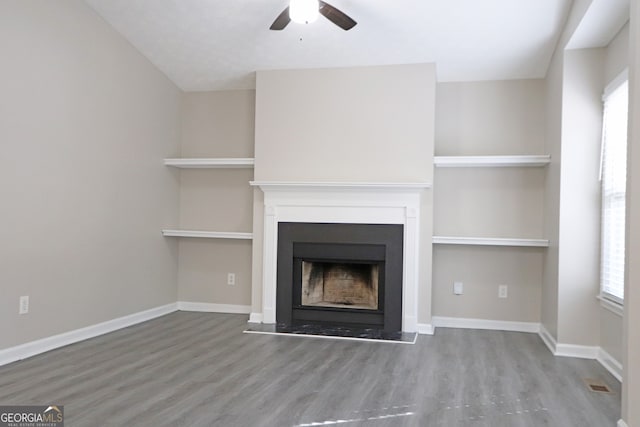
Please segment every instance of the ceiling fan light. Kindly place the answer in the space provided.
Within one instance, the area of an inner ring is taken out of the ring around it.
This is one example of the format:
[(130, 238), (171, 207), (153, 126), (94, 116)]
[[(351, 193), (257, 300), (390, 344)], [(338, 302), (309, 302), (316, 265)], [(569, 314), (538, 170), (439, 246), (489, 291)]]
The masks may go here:
[(317, 19), (319, 12), (319, 0), (291, 0), (289, 7), (289, 13), (291, 20), (297, 23), (309, 23), (313, 22)]

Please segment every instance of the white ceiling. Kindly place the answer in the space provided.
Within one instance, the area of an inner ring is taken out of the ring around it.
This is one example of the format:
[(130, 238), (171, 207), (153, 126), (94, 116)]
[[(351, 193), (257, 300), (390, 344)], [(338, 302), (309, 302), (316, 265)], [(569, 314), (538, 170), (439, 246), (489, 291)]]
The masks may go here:
[(567, 15), (571, 0), (329, 0), (330, 4), (340, 9), (358, 22), (357, 27), (345, 32), (321, 16), (316, 22), (307, 25), (291, 23), (282, 31), (270, 31), (269, 26), (287, 4), (289, 0), (84, 0), (92, 7), (133, 45), (184, 91), (255, 88), (255, 70), (267, 69), (312, 68), (436, 62), (439, 81), (493, 80), (543, 77)]

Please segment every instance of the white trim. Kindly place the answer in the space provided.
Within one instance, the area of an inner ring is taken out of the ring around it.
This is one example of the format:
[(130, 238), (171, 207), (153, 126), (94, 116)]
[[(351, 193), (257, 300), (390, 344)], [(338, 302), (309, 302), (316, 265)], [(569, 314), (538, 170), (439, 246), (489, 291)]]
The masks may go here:
[(605, 88), (602, 97), (603, 102), (617, 89), (622, 85), (629, 80), (629, 69), (625, 68), (624, 70), (613, 79), (611, 81)]
[(183, 301), (178, 301), (177, 306), (178, 310), (182, 311), (201, 312), (230, 313), (228, 314), (249, 314), (251, 311), (251, 306), (247, 305), (218, 304), (214, 303), (206, 303)]
[(428, 324), (418, 323), (417, 326), (417, 330), (418, 334), (429, 335), (434, 335), (435, 330), (432, 324)]
[(467, 237), (437, 236), (433, 236), (433, 244), (469, 245), (503, 246), (522, 247), (549, 247), (549, 240), (543, 239), (502, 238)]
[(251, 312), (249, 318), (248, 323), (262, 323), (263, 317), (262, 313)]
[(423, 182), (315, 182), (293, 181), (250, 181), (250, 186), (257, 186), (266, 191), (282, 190), (287, 191), (303, 188), (310, 192), (314, 189), (327, 190), (334, 189), (357, 190), (391, 190), (395, 192), (399, 190), (409, 190), (426, 189), (431, 188), (431, 183)]
[(596, 297), (600, 302), (601, 307), (623, 318), (624, 312), (624, 306), (601, 295), (597, 295)]
[(550, 333), (542, 323), (540, 326), (539, 336), (552, 354), (555, 356), (557, 343), (556, 340)]
[(628, 427), (628, 426), (624, 420), (620, 419), (617, 423), (617, 427)]
[(525, 167), (542, 167), (550, 164), (550, 155), (503, 155), (499, 156), (434, 156), (434, 166), (437, 167)]
[(600, 347), (583, 346), (564, 344), (558, 344), (556, 340), (541, 323), (539, 335), (542, 340), (554, 356), (575, 357), (580, 358), (595, 359), (617, 379), (622, 382), (622, 364), (615, 359), (610, 354)]
[(5, 349), (0, 351), (0, 366), (37, 355), (51, 350), (99, 336), (108, 333), (143, 322), (168, 314), (177, 310), (177, 303), (173, 303), (153, 308), (82, 328), (59, 334), (23, 344)]
[(554, 356), (572, 357), (592, 359), (596, 359), (600, 347), (592, 346), (587, 346), (568, 344), (558, 343), (556, 339), (549, 332), (542, 323), (540, 327), (539, 335), (548, 348)]
[(525, 322), (509, 321), (493, 320), (469, 318), (446, 317), (436, 316), (432, 316), (432, 323), (435, 328), (440, 327), (454, 328), (475, 329), (497, 330), (533, 333), (539, 333), (540, 329), (540, 324), (535, 322)]
[(597, 346), (588, 346), (571, 344), (557, 343), (556, 346), (555, 356), (570, 357), (589, 359), (596, 360), (600, 348)]
[(166, 166), (171, 166), (181, 168), (254, 168), (254, 158), (168, 158), (163, 160)]
[(170, 229), (163, 229), (162, 232), (163, 236), (168, 237), (178, 237), (201, 238), (230, 239), (239, 239), (250, 240), (254, 237), (252, 233), (240, 232), (227, 232), (205, 231), (190, 230)]
[(597, 358), (596, 360), (612, 375), (619, 381), (622, 382), (623, 367), (622, 363), (617, 360), (606, 351), (600, 347), (598, 351)]

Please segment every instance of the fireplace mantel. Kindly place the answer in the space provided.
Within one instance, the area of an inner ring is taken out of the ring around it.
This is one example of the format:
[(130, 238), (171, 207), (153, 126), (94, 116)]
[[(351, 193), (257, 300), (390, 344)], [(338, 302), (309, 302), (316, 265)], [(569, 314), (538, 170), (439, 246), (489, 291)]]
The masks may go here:
[(333, 189), (356, 190), (364, 190), (366, 189), (384, 191), (415, 190), (431, 188), (431, 184), (426, 182), (412, 182), (408, 183), (400, 182), (315, 182), (293, 181), (251, 181), (250, 185), (260, 187), (263, 191), (278, 190), (309, 189)]
[(421, 192), (431, 187), (430, 183), (360, 182), (306, 182), (254, 181), (250, 184), (259, 187), (264, 193), (264, 221), (262, 322), (271, 324), (276, 322), (277, 254), (278, 222), (334, 223), (387, 224), (400, 224), (404, 225), (402, 319), (402, 331), (407, 332), (417, 332), (418, 300), (419, 232)]

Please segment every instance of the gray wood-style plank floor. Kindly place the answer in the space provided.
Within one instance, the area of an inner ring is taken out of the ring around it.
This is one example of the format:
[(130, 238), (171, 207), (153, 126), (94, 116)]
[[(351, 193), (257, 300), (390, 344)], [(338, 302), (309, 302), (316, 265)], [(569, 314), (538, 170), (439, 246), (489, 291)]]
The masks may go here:
[[(536, 334), (478, 330), (438, 329), (434, 336), (419, 336), (416, 345), (361, 342), (301, 337), (242, 334), (248, 317), (242, 315), (178, 312), (157, 319), (1, 367), (0, 368), (0, 404), (64, 404), (66, 426), (303, 426), (326, 425), (365, 426), (577, 426), (615, 426), (620, 414), (620, 384), (595, 361), (552, 356)], [(612, 395), (592, 392), (585, 387), (584, 378), (601, 379), (615, 391)]]

